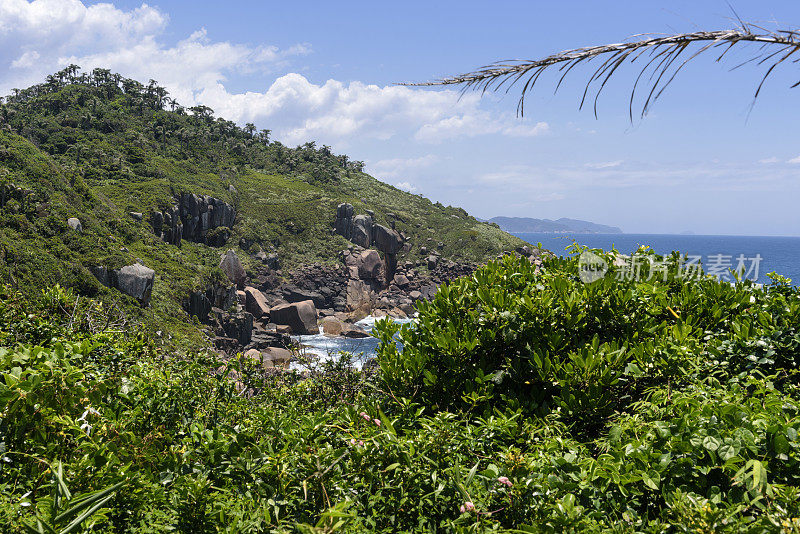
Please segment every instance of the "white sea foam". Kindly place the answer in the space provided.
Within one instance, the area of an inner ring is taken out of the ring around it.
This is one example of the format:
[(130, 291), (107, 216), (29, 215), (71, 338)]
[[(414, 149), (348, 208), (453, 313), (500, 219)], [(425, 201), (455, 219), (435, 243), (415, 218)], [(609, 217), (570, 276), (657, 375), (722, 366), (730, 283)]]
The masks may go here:
[[(301, 353), (310, 356), (318, 361), (323, 361), (338, 357), (341, 352), (348, 352), (354, 355), (354, 363), (358, 368), (368, 359), (375, 357), (377, 348), (380, 340), (372, 336), (363, 338), (349, 338), (334, 336), (329, 336), (322, 333), (322, 326), (320, 329), (319, 334), (291, 337), (302, 346)], [(383, 319), (372, 316), (368, 316), (354, 324), (371, 334), (377, 321)], [(387, 318), (397, 323), (404, 324), (414, 322), (414, 319), (395, 319)], [(304, 368), (299, 364), (293, 364), (292, 368)]]

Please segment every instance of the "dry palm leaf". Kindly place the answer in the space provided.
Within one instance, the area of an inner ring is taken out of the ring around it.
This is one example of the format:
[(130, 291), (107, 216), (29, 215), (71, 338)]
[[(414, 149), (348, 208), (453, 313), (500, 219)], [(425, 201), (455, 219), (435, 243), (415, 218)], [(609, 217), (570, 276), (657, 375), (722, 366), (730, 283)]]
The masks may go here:
[[(722, 61), (730, 49), (737, 45), (750, 44), (759, 48), (754, 55), (733, 68), (752, 63), (766, 65), (767, 69), (756, 90), (754, 100), (758, 97), (765, 81), (776, 67), (788, 59), (795, 63), (800, 60), (800, 56), (791, 57), (800, 47), (800, 32), (792, 30), (767, 31), (755, 25), (742, 23), (741, 27), (730, 30), (688, 33), (665, 36), (641, 36), (635, 41), (567, 50), (538, 60), (508, 60), (495, 63), (471, 72), (430, 82), (401, 84), (414, 86), (461, 85), (462, 93), (472, 89), (482, 93), (499, 91), (504, 88), (507, 92), (518, 83), (524, 82), (517, 109), (518, 115), (524, 115), (524, 98), (534, 87), (543, 73), (551, 67), (561, 73), (556, 92), (570, 71), (581, 63), (588, 63), (596, 59), (602, 61), (589, 78), (584, 91), (580, 107), (584, 106), (590, 93), (594, 92), (593, 105), (596, 117), (598, 98), (609, 79), (623, 63), (645, 62), (630, 93), (629, 114), (633, 120), (634, 99), (641, 80), (647, 77), (650, 88), (641, 111), (642, 117), (688, 62), (707, 51), (722, 49), (716, 61)], [(798, 87), (799, 81), (791, 87)]]

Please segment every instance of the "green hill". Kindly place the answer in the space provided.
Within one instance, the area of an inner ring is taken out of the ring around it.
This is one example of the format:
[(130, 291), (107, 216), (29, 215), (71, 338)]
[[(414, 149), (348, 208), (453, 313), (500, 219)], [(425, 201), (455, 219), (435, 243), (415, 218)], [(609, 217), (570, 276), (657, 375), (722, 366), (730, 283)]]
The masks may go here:
[[(270, 139), (270, 131), (214, 117), (213, 110), (203, 106), (184, 109), (153, 81), (145, 85), (101, 68), (85, 74), (72, 66), (47, 78), (46, 82), (14, 93), (0, 102), (0, 178), (2, 182), (2, 213), (0, 217), (0, 275), (24, 291), (37, 291), (56, 282), (79, 289), (81, 293), (112, 302), (120, 298), (127, 313), (163, 330), (194, 336), (181, 305), (189, 293), (222, 276), (217, 266), (223, 249), (184, 240), (179, 248), (154, 235), (149, 213), (171, 209), (181, 193), (208, 195), (236, 208), (233, 227), (220, 229), (225, 248), (237, 249), (246, 269), (252, 266), (252, 252), (276, 250), (285, 271), (309, 262), (332, 263), (349, 242), (332, 232), (336, 206), (344, 201), (354, 205), (357, 213), (372, 209), (376, 223), (395, 223), (412, 247), (401, 259), (419, 260), (425, 253), (420, 250), (427, 242), (442, 243), (441, 256), (456, 260), (482, 261), (520, 245), (521, 241), (468, 215), (463, 209), (445, 206), (397, 189), (362, 172), (363, 164), (310, 143), (292, 149)], [(89, 271), (94, 266), (117, 268), (138, 261), (157, 271), (151, 304), (143, 310), (132, 300), (102, 286)], [(82, 231), (73, 231), (66, 222), (71, 216), (80, 219)]]

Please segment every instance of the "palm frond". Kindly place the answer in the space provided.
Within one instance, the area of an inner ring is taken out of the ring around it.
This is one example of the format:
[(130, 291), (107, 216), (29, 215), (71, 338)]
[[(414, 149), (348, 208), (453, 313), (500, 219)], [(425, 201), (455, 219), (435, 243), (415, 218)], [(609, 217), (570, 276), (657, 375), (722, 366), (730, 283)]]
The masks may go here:
[[(422, 86), (461, 85), (463, 92), (474, 90), (482, 92), (509, 91), (518, 84), (523, 84), (516, 113), (524, 115), (524, 97), (533, 90), (543, 73), (548, 70), (556, 70), (561, 73), (556, 88), (556, 93), (566, 77), (576, 66), (596, 60), (601, 61), (587, 81), (580, 104), (581, 110), (592, 95), (595, 117), (597, 114), (597, 101), (608, 81), (621, 65), (627, 63), (644, 62), (630, 94), (629, 114), (632, 121), (635, 98), (641, 82), (646, 79), (650, 88), (641, 110), (642, 118), (688, 62), (710, 50), (721, 50), (715, 61), (720, 62), (734, 46), (749, 44), (756, 47), (753, 56), (732, 68), (754, 63), (765, 66), (766, 71), (756, 89), (754, 101), (760, 93), (765, 81), (777, 66), (789, 59), (793, 63), (800, 61), (800, 55), (791, 58), (800, 48), (800, 32), (793, 30), (768, 31), (753, 24), (742, 23), (740, 28), (717, 31), (702, 31), (664, 36), (644, 35), (634, 36), (638, 39), (627, 42), (571, 49), (538, 60), (506, 60), (494, 63), (471, 72), (425, 83), (405, 83), (399, 85)], [(800, 80), (791, 87), (800, 85)]]

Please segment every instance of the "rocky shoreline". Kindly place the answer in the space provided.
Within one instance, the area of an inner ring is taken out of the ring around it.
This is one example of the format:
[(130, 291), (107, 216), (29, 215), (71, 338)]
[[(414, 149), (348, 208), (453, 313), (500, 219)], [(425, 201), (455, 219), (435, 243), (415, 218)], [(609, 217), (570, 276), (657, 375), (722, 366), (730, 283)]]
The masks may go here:
[[(397, 264), (390, 280), (386, 277), (386, 260), (375, 250), (352, 245), (339, 253), (339, 263), (331, 265), (311, 264), (285, 274), (279, 269), (273, 269), (263, 261), (254, 277), (248, 277), (234, 251), (230, 250), (223, 255), (220, 266), (233, 284), (225, 288), (193, 293), (187, 304), (187, 311), (207, 324), (216, 349), (229, 356), (241, 352), (250, 357), (260, 357), (266, 367), (287, 365), (296, 346), (291, 335), (317, 335), (321, 330), (326, 335), (356, 338), (370, 335), (354, 324), (367, 316), (403, 319), (414, 316), (416, 302), (432, 299), (440, 285), (471, 273), (480, 265), (473, 263), (462, 263), (437, 257), (436, 261), (407, 261)], [(542, 265), (542, 252), (534, 248), (522, 247), (515, 252), (528, 257), (533, 264)]]
[[(423, 258), (415, 261), (406, 259), (413, 246), (393, 222), (386, 226), (376, 223), (372, 211), (356, 215), (352, 205), (344, 203), (337, 207), (331, 231), (351, 241), (330, 264), (313, 263), (288, 272), (282, 271), (280, 258), (276, 252), (267, 253), (253, 243), (241, 238), (239, 244), (241, 252), (249, 255), (248, 273), (235, 249), (229, 249), (221, 254), (219, 266), (228, 282), (192, 292), (183, 302), (184, 309), (203, 324), (214, 348), (227, 358), (243, 352), (248, 358), (259, 358), (265, 367), (287, 366), (297, 348), (292, 335), (318, 335), (321, 329), (325, 335), (355, 338), (370, 336), (356, 322), (368, 316), (405, 319), (415, 315), (418, 301), (432, 299), (440, 285), (470, 274), (480, 266), (476, 263), (457, 262), (440, 255), (444, 245), (433, 241), (417, 249)], [(229, 229), (237, 215), (230, 205), (211, 197), (183, 193), (176, 197), (176, 205), (169, 210), (151, 212), (150, 219), (154, 232), (168, 243), (180, 246), (182, 239), (203, 242), (212, 246), (224, 244), (229, 238)], [(136, 298), (147, 306), (156, 274), (144, 266), (136, 264), (111, 271), (101, 266), (93, 267), (92, 272), (104, 284)], [(547, 252), (523, 245), (515, 251), (538, 266)]]

